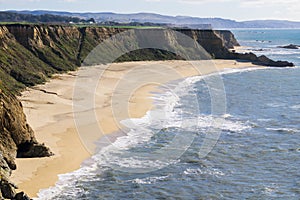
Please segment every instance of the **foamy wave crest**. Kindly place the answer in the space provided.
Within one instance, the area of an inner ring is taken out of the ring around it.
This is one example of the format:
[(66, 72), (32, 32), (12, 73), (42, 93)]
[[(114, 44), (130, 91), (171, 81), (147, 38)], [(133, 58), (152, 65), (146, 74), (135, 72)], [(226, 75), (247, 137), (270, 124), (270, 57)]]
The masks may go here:
[(273, 108), (282, 107), (286, 106), (286, 104), (282, 103), (267, 103), (266, 105)]
[(274, 50), (276, 51), (272, 50), (274, 51), (267, 51), (262, 53), (267, 56), (270, 55), (290, 55), (299, 54), (299, 51), (283, 50)]
[(197, 175), (195, 176), (204, 175), (208, 175), (218, 177), (227, 175), (225, 173), (218, 169), (212, 168), (203, 168), (205, 169), (197, 168), (190, 168), (186, 169), (183, 173), (185, 175)]
[(263, 70), (270, 69), (270, 67), (266, 67), (258, 66), (260, 67), (256, 67), (242, 68), (225, 68), (223, 71), (219, 72), (221, 75), (229, 74), (238, 73), (251, 72), (249, 71)]
[(166, 180), (169, 176), (155, 176), (153, 177), (139, 178), (133, 179), (135, 180), (130, 180), (130, 182), (140, 184), (153, 184), (157, 182)]
[[(220, 124), (213, 128), (217, 128), (224, 131), (236, 132), (240, 132), (244, 130), (249, 129), (252, 127), (244, 122), (235, 120), (235, 121), (225, 119), (222, 124)], [(211, 127), (211, 123), (213, 116), (200, 116), (199, 119), (198, 123), (199, 127), (200, 127), (205, 130), (206, 129)]]
[(284, 128), (266, 128), (266, 130), (273, 131), (282, 132), (294, 134), (295, 133), (299, 133), (300, 131), (299, 129), (291, 128), (286, 128), (282, 127)]
[(33, 198), (36, 200), (46, 200), (57, 199), (60, 194), (64, 194), (64, 196), (68, 196), (71, 199), (76, 199), (78, 198), (78, 194), (83, 195), (85, 195), (86, 191), (81, 188), (75, 187), (76, 182), (77, 180), (90, 179), (91, 177), (95, 177), (93, 172), (94, 172), (97, 166), (97, 164), (93, 162), (93, 164), (89, 165), (85, 165), (81, 168), (73, 172), (59, 175), (59, 180), (54, 186), (47, 189), (40, 190), (38, 194), (38, 198)]
[(298, 104), (296, 105), (290, 106), (291, 109), (295, 110), (299, 110), (300, 108), (300, 104)]

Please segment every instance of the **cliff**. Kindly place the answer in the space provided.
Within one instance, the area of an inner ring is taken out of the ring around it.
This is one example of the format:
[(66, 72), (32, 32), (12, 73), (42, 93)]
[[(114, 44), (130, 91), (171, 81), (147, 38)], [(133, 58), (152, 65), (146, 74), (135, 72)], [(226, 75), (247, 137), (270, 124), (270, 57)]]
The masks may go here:
[(15, 186), (9, 182), (9, 177), (11, 173), (11, 170), (15, 170), (17, 166), (14, 161), (15, 157), (40, 157), (51, 156), (52, 154), (50, 150), (42, 144), (38, 143), (34, 136), (34, 132), (26, 122), (26, 118), (23, 112), (22, 105), (15, 96), (11, 94), (7, 94), (0, 90), (0, 156), (0, 174), (1, 182), (0, 187), (3, 197), (8, 198), (13, 198), (15, 195), (14, 188)]
[[(22, 105), (18, 100), (15, 95), (20, 93), (23, 88), (45, 82), (52, 74), (75, 70), (89, 53), (92, 50), (101, 42), (115, 34), (124, 32), (129, 29), (117, 28), (93, 27), (83, 27), (52, 25), (0, 25), (0, 139), (0, 185), (1, 193), (3, 197), (12, 199), (15, 195), (13, 188), (13, 184), (9, 183), (9, 177), (12, 170), (17, 169), (14, 161), (15, 157), (33, 157), (50, 156), (51, 153), (49, 149), (36, 141), (33, 131), (26, 122), (26, 118), (23, 112)], [(277, 66), (291, 66), (294, 64), (280, 61), (276, 62), (271, 60), (264, 56), (258, 57), (253, 54), (239, 54), (230, 52), (228, 49), (239, 44), (230, 31), (195, 30), (185, 29), (175, 29), (178, 31), (192, 38), (196, 41), (214, 58), (232, 59), (239, 59), (251, 61), (258, 64)], [(130, 52), (118, 58), (117, 62), (137, 60), (152, 60), (183, 59), (174, 53), (160, 49), (148, 48), (144, 49)], [(166, 46), (174, 52), (180, 49), (185, 49), (182, 41), (171, 34), (169, 30), (158, 31), (154, 29), (150, 29), (151, 34), (157, 38), (158, 42)], [(137, 48), (147, 47), (147, 41), (142, 39), (138, 40), (133, 40), (136, 38), (143, 38), (144, 30), (135, 30), (127, 38), (136, 42), (127, 46), (127, 50), (131, 49), (132, 44)], [(24, 199), (26, 199), (24, 194), (17, 194)], [(109, 53), (109, 48), (105, 50)]]
[[(93, 27), (60, 26), (58, 25), (20, 25), (15, 24), (11, 25), (4, 25), (0, 26), (0, 78), (8, 90), (16, 93), (26, 86), (31, 86), (35, 84), (42, 83), (53, 74), (76, 69), (93, 48), (106, 39), (118, 33), (124, 32), (129, 29), (117, 28)], [(229, 52), (228, 48), (238, 45), (238, 43), (230, 31), (197, 30), (185, 29), (177, 29), (175, 30), (189, 36), (198, 42), (213, 58), (232, 59), (239, 59), (251, 61), (257, 64), (277, 66), (292, 66), (292, 63), (282, 62), (272, 62), (264, 57), (260, 59), (254, 55), (246, 55)], [(178, 55), (158, 49), (143, 49), (138, 51), (134, 51), (120, 57), (116, 61), (120, 62), (134, 60), (152, 60), (181, 59)], [(179, 39), (173, 38), (168, 34), (168, 30), (162, 31), (158, 31), (154, 29), (136, 30), (134, 34), (138, 34), (142, 35), (145, 31), (151, 31), (156, 34), (161, 34), (157, 37), (164, 44), (175, 52), (185, 44), (179, 44)], [(135, 48), (142, 48), (144, 41), (138, 41)], [(135, 38), (135, 35), (131, 35), (129, 39)], [(177, 42), (176, 46), (173, 41)]]
[(227, 30), (223, 30), (219, 31), (220, 30), (215, 30), (214, 32), (222, 41), (224, 46), (229, 49), (234, 48), (236, 46), (240, 46), (240, 45), (233, 34), (232, 33), (232, 32)]

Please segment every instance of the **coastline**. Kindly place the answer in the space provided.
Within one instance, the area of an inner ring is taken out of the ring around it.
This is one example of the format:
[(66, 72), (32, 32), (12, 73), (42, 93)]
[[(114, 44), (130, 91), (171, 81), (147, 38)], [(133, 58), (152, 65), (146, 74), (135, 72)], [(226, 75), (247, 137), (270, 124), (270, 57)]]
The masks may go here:
[[(24, 107), (24, 111), (27, 117), (28, 122), (32, 127), (39, 142), (44, 143), (54, 152), (55, 156), (48, 158), (41, 158), (19, 159), (16, 160), (18, 168), (13, 174), (12, 181), (16, 183), (20, 189), (26, 192), (32, 197), (36, 197), (39, 190), (53, 186), (58, 179), (58, 174), (62, 174), (73, 171), (79, 168), (82, 162), (91, 156), (91, 154), (82, 143), (76, 129), (73, 112), (73, 100), (72, 100), (75, 81), (79, 71), (56, 76), (44, 85), (40, 85), (25, 91), (20, 98)], [(148, 110), (152, 109), (154, 105), (151, 96), (151, 92), (156, 91), (159, 84), (154, 82), (132, 90), (122, 87), (120, 97), (118, 100), (120, 104), (129, 102), (128, 113), (121, 113), (117, 120), (114, 118), (114, 114), (111, 109), (111, 99), (117, 86), (124, 77), (129, 72), (135, 75), (136, 79), (149, 77), (149, 70), (141, 70), (145, 66), (167, 66), (168, 70), (160, 69), (159, 73), (166, 77), (159, 83), (165, 83), (182, 78), (201, 75), (188, 62), (184, 61), (145, 61), (141, 62), (118, 63), (111, 65), (111, 69), (105, 71), (96, 92), (97, 98), (97, 105), (102, 105), (96, 109), (98, 124), (104, 134), (110, 134), (120, 130), (119, 120), (129, 118), (138, 118), (144, 116)], [(220, 71), (231, 68), (243, 68), (260, 67), (247, 62), (238, 62), (234, 60), (212, 60), (216, 69), (208, 67), (209, 61), (199, 61), (201, 66), (206, 66), (201, 69), (201, 74), (204, 75), (212, 73), (218, 70)], [(94, 75), (93, 70), (99, 70), (96, 66), (89, 69), (85, 68), (78, 70), (90, 70), (90, 78)], [(89, 141), (93, 143), (101, 138), (96, 136)], [(129, 99), (125, 97), (128, 92), (131, 94)], [(173, 76), (169, 74), (170, 70), (175, 72)], [(125, 80), (124, 84), (130, 84)]]

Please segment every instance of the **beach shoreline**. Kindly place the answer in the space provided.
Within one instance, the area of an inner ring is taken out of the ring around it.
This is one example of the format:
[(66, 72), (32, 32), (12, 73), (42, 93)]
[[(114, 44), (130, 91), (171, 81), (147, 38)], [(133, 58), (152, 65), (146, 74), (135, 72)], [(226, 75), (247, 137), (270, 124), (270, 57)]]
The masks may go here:
[[(80, 133), (78, 133), (78, 125), (74, 119), (74, 87), (76, 87), (76, 80), (83, 69), (91, 75), (84, 78), (89, 79), (97, 78), (97, 71), (102, 70), (101, 79), (95, 89), (95, 112), (97, 116), (97, 122), (96, 124), (103, 134), (92, 135), (87, 141), (92, 144), (99, 140), (102, 135), (110, 134), (122, 130), (123, 126), (119, 121), (130, 118), (139, 118), (143, 116), (154, 107), (152, 97), (154, 92), (159, 92), (157, 86), (182, 78), (209, 74), (215, 72), (235, 68), (247, 68), (260, 67), (247, 62), (239, 62), (235, 60), (213, 60), (211, 61), (195, 61), (197, 65), (204, 67), (199, 71), (187, 61), (151, 61), (120, 63), (113, 64), (108, 68), (105, 66), (99, 66), (88, 68), (81, 68), (77, 71), (55, 76), (47, 83), (30, 88), (23, 92), (20, 98), (21, 99), (28, 122), (35, 132), (36, 137), (39, 142), (44, 143), (52, 150), (55, 155), (48, 158), (40, 158), (16, 159), (17, 166), (17, 170), (13, 172), (12, 181), (17, 184), (20, 190), (25, 191), (30, 197), (37, 197), (38, 192), (42, 189), (48, 188), (55, 185), (59, 174), (64, 174), (78, 169), (84, 160), (88, 159), (94, 153), (80, 137)], [(117, 114), (111, 108), (118, 110), (117, 105), (124, 107), (127, 106), (125, 111)], [(85, 124), (84, 128), (87, 130), (92, 126), (89, 124)], [(137, 83), (139, 84), (131, 87), (130, 83)], [(157, 80), (151, 81), (155, 76)]]

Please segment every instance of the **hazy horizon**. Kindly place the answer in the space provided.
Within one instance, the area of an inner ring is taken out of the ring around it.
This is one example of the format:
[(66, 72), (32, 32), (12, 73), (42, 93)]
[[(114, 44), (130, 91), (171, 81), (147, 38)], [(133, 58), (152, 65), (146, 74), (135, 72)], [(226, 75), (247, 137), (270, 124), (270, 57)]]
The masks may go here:
[(6, 0), (0, 0), (1, 11), (14, 10), (46, 10), (72, 12), (110, 12), (122, 14), (141, 13), (153, 13), (162, 15), (177, 16), (185, 16), (205, 18), (217, 18), (230, 19), (238, 21), (259, 20), (279, 20), (300, 21), (300, 1), (296, 0), (288, 0), (284, 1), (276, 0), (200, 0), (140, 0), (137, 2), (133, 0), (120, 0), (108, 1), (106, 0), (99, 2), (95, 0), (91, 0), (83, 3), (79, 0), (16, 0), (12, 1)]

